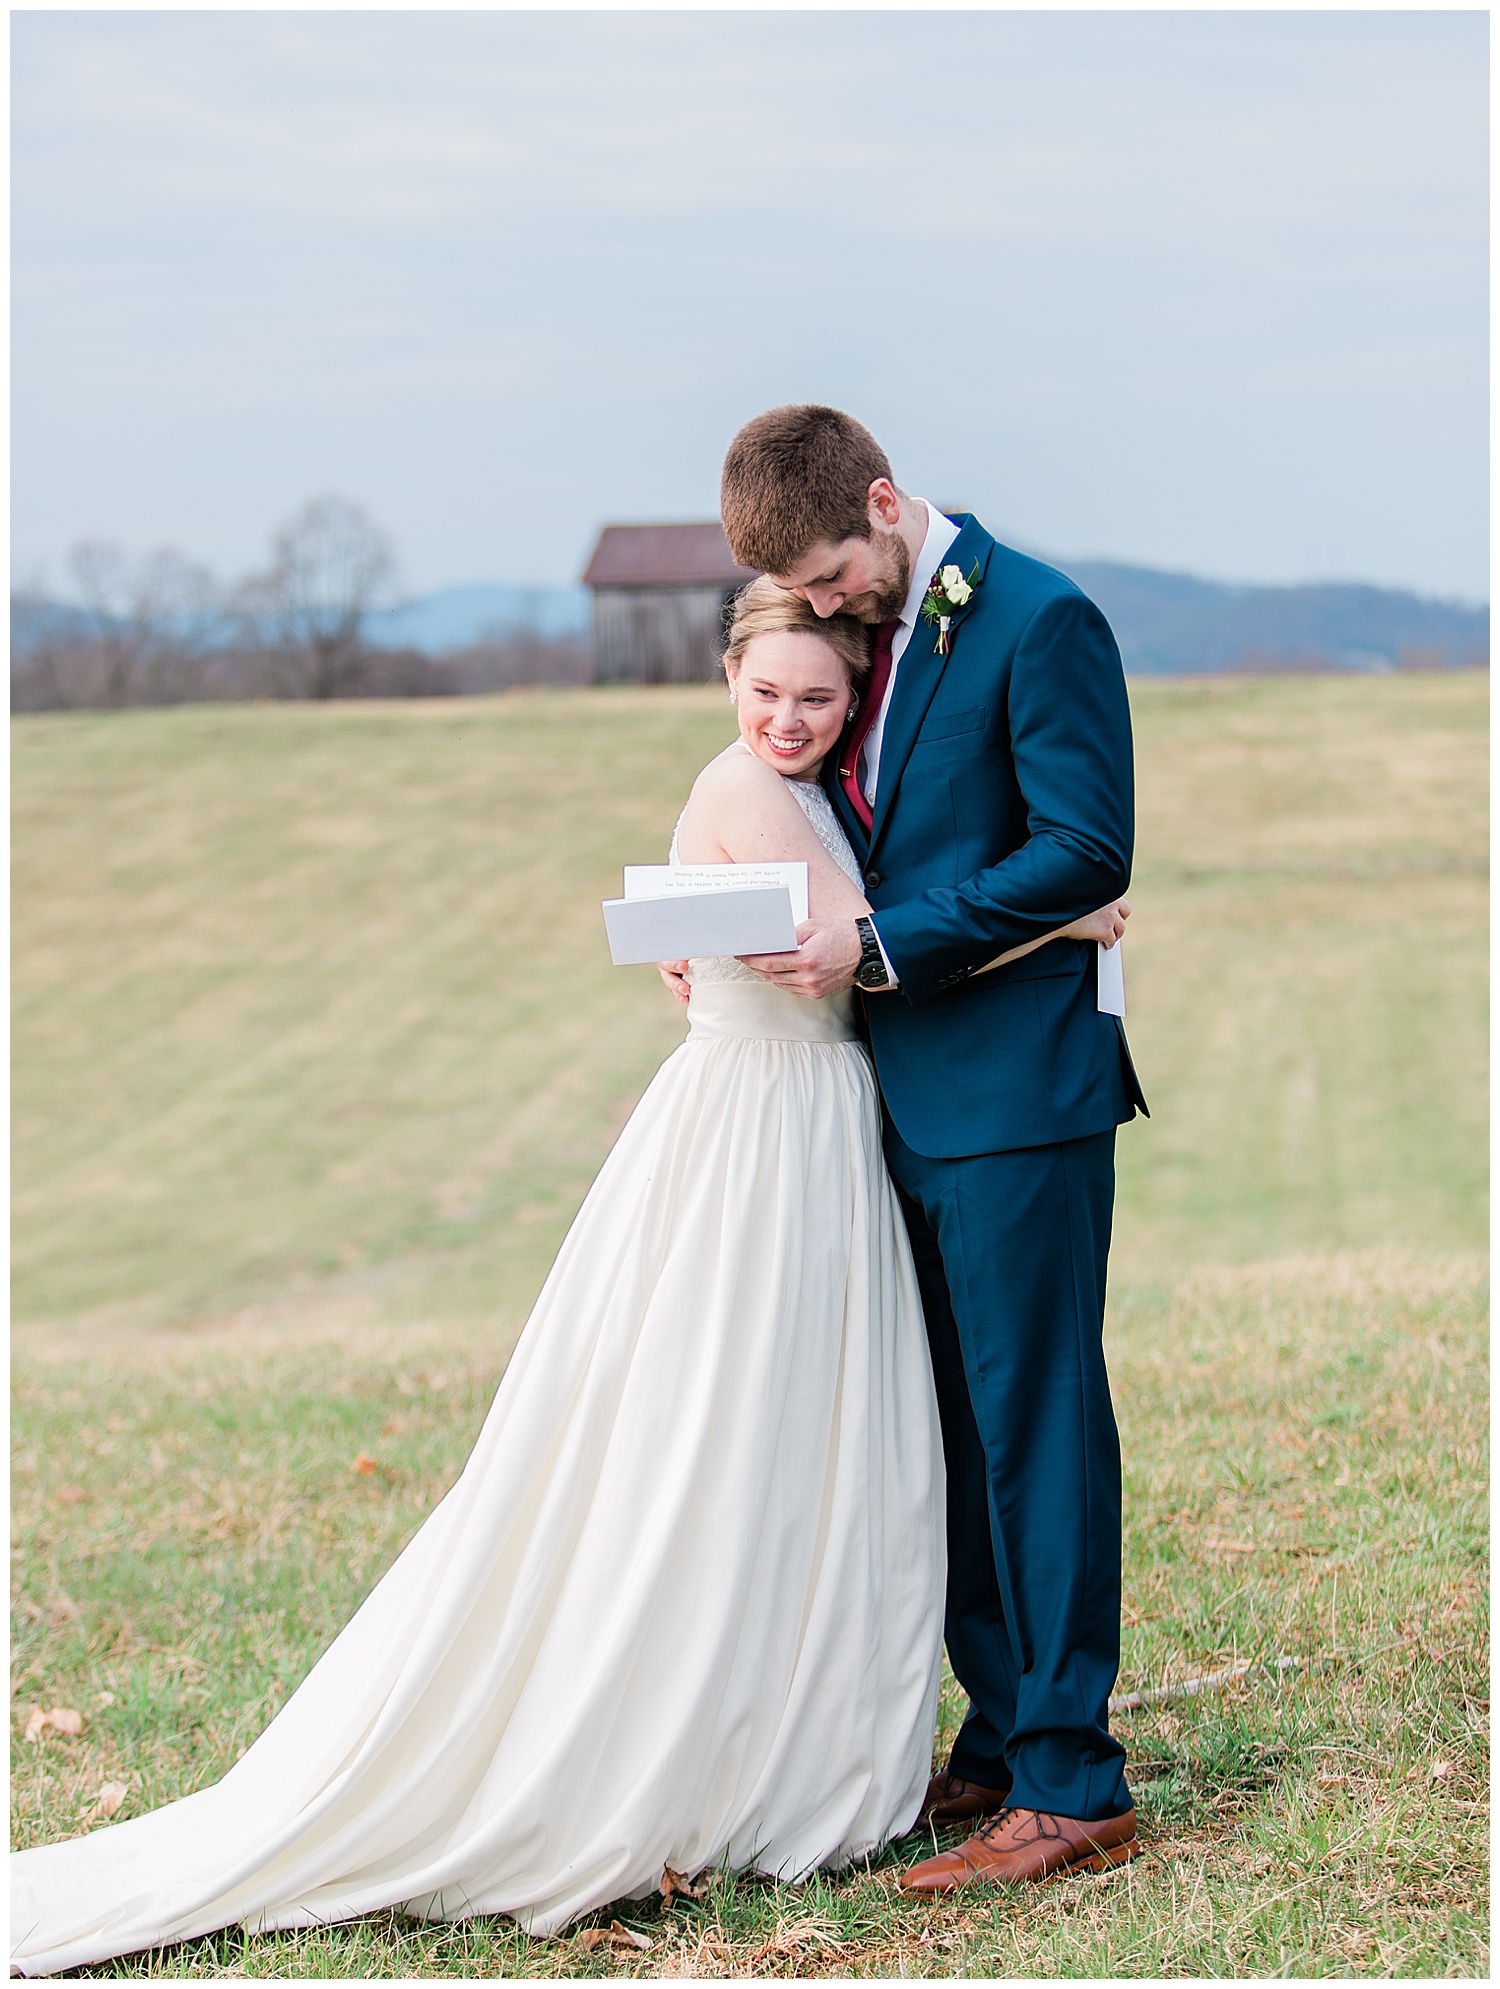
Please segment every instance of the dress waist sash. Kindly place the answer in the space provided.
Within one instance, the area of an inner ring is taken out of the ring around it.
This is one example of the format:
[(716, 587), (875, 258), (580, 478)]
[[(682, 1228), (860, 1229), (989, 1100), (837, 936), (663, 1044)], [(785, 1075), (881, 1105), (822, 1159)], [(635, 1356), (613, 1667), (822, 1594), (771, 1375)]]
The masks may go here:
[(813, 1001), (758, 981), (709, 981), (693, 985), (688, 1008), (689, 1042), (731, 1039), (760, 1039), (826, 1043), (858, 1042), (851, 992)]

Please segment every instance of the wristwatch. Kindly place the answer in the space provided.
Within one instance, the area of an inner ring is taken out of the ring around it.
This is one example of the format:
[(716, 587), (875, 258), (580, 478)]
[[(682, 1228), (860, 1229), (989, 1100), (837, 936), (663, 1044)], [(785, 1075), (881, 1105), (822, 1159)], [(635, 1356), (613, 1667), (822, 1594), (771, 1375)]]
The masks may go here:
[(860, 916), (855, 922), (861, 945), (860, 961), (854, 976), (854, 984), (865, 990), (875, 990), (887, 987), (891, 982), (873, 921), (869, 916)]

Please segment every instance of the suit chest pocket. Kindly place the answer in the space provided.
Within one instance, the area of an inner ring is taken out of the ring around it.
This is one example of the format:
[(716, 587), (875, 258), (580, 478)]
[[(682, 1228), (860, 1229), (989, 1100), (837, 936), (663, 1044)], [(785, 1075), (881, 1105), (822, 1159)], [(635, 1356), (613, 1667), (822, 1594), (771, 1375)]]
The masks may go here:
[(929, 714), (922, 726), (915, 746), (941, 745), (960, 750), (982, 743), (985, 718), (985, 707)]

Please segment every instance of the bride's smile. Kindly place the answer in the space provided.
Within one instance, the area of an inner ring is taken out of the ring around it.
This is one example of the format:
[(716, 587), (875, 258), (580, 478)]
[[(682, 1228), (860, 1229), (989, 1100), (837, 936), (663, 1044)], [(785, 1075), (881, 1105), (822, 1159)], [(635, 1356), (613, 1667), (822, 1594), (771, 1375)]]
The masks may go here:
[(780, 630), (757, 635), (740, 665), (731, 675), (731, 686), (736, 698), (740, 733), (750, 751), (788, 777), (813, 780), (823, 759), (837, 742), (852, 705), (847, 672), (829, 643), (813, 632)]

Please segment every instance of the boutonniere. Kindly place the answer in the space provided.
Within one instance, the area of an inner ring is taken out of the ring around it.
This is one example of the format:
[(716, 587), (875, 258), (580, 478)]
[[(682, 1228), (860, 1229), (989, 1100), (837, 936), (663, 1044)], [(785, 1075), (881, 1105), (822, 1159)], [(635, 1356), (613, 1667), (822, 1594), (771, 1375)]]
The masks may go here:
[(938, 626), (935, 653), (946, 656), (951, 650), (950, 628), (953, 612), (967, 604), (979, 583), (980, 567), (976, 560), (966, 580), (957, 564), (944, 565), (933, 577), (922, 602), (920, 612), (924, 620)]

